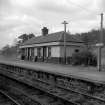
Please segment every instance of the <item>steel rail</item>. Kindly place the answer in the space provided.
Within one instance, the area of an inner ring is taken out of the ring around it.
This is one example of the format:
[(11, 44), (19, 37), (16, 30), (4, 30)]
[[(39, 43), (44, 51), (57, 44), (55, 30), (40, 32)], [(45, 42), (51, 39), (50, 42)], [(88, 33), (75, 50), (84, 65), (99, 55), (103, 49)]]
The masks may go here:
[(4, 91), (0, 90), (0, 93), (7, 97), (8, 98), (14, 103), (17, 105), (22, 105), (19, 103), (11, 97), (6, 93)]
[[(60, 86), (57, 87), (61, 88), (65, 90), (67, 90), (80, 94), (86, 96), (90, 98), (104, 102), (105, 102), (105, 100), (101, 98), (94, 96), (88, 94), (82, 93), (81, 92), (70, 89), (65, 88)], [(35, 80), (38, 81), (42, 82), (46, 84), (47, 83), (48, 85), (48, 83), (42, 80), (38, 79)], [(25, 83), (27, 82), (24, 81), (20, 81)], [(54, 95), (57, 97), (58, 97), (58, 95)], [(50, 92), (47, 93), (52, 94)], [(73, 101), (72, 104), (74, 104)], [(30, 82), (32, 82), (31, 80)], [(29, 82), (28, 84), (30, 84)], [(60, 96), (59, 98), (61, 98)], [(12, 78), (13, 78), (13, 77), (12, 76)], [(15, 79), (16, 79), (16, 78), (15, 77)], [(18, 79), (17, 78), (17, 80), (18, 80)], [(31, 86), (32, 86), (32, 85), (31, 84)], [(43, 89), (42, 88), (42, 90), (43, 90)], [(66, 99), (66, 101), (67, 101), (67, 100)]]

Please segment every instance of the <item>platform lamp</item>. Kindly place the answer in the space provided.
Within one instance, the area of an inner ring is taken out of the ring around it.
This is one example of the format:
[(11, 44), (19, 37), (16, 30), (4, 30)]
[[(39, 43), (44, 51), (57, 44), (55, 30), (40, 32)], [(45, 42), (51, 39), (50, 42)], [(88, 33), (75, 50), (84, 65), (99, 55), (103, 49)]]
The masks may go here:
[(61, 23), (64, 24), (64, 63), (66, 64), (67, 63), (66, 54), (66, 25), (69, 24), (65, 21)]
[(98, 47), (98, 55), (97, 59), (98, 57), (97, 61), (97, 65), (98, 71), (101, 71), (102, 70), (101, 59), (101, 54), (102, 50), (101, 52), (103, 45), (104, 47), (103, 40), (103, 13), (101, 13), (101, 21), (100, 25), (101, 23), (100, 28), (100, 42), (95, 45)]

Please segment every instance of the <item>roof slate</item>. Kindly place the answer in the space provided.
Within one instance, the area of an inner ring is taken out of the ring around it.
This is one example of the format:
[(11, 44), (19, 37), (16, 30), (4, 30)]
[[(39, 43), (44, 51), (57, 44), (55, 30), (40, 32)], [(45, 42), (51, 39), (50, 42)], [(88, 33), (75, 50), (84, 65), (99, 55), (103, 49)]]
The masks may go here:
[[(35, 37), (31, 39), (30, 39), (22, 44), (22, 46), (26, 45), (39, 44), (43, 43), (56, 42), (63, 42), (64, 40), (64, 31), (60, 31), (60, 32), (53, 33), (45, 35), (46, 36), (41, 36)], [(71, 35), (68, 33), (66, 33), (66, 42), (71, 42), (78, 43), (82, 43), (83, 42), (80, 38), (76, 38), (76, 36), (75, 35)]]

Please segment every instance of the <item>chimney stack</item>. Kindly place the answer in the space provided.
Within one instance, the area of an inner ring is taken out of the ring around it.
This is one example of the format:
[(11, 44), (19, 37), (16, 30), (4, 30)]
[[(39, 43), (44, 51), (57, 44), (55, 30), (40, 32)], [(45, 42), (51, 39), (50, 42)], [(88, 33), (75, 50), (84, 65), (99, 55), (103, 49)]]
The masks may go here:
[(48, 34), (48, 31), (47, 27), (43, 27), (42, 31), (42, 35), (45, 36)]

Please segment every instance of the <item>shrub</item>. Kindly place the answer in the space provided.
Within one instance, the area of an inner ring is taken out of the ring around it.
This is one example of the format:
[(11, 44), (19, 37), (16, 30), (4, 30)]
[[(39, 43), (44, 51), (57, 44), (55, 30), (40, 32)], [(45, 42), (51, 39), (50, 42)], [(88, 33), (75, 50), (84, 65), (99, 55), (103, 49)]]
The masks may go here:
[(73, 53), (72, 58), (72, 64), (75, 65), (80, 65), (84, 64), (85, 66), (89, 65), (96, 66), (97, 64), (97, 58), (96, 57), (92, 52), (88, 51), (84, 51), (80, 52), (77, 52)]

